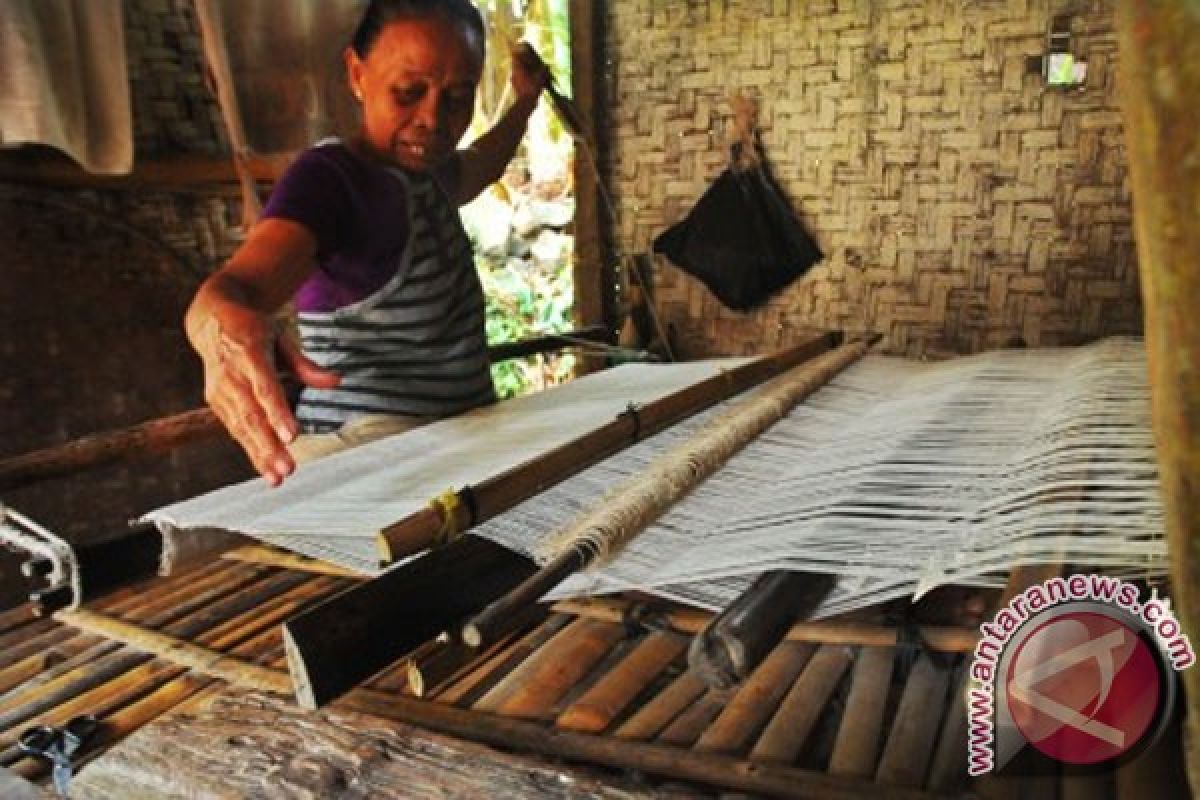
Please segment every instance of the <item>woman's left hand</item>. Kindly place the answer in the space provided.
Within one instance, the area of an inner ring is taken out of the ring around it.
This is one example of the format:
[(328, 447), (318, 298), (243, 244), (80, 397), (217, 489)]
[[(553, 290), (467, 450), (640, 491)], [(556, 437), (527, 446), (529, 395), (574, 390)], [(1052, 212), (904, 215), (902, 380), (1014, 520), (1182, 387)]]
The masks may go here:
[(550, 85), (552, 76), (548, 68), (534, 49), (528, 42), (520, 42), (512, 49), (512, 65), (511, 84), (518, 99), (536, 102), (542, 91)]

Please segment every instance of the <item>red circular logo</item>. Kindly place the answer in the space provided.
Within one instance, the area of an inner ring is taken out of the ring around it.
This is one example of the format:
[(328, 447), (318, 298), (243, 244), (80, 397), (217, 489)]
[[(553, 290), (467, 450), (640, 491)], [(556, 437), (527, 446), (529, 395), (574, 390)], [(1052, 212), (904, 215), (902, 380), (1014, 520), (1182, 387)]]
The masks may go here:
[(1163, 690), (1158, 663), (1148, 644), (1129, 626), (1100, 612), (1067, 612), (1039, 626), (1021, 642), (1009, 664), (1005, 684), (1011, 715), (1024, 738), (1044, 754), (1063, 762), (1074, 764), (1094, 764), (1117, 758), (1138, 744), (1156, 718)]

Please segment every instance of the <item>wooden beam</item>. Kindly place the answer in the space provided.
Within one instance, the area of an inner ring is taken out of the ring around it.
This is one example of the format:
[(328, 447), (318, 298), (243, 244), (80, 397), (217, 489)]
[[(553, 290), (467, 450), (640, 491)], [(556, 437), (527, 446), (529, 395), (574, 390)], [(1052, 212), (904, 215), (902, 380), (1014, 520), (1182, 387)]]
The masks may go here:
[[(87, 172), (72, 160), (54, 150), (29, 147), (0, 154), (0, 181), (64, 188), (95, 189), (152, 189), (175, 191), (222, 185), (235, 185), (239, 181), (230, 155), (183, 154), (139, 161), (135, 164), (132, 172), (126, 175), (100, 175)], [(268, 183), (276, 182), (294, 157), (294, 153), (250, 156), (245, 163), (256, 180)]]
[(286, 622), (283, 629), (286, 653), (298, 703), (307, 708), (320, 707), (457, 623), (536, 571), (533, 562), (489, 541), (471, 535), (429, 552), (345, 592)]
[[(1200, 230), (1195, 221), (1200, 204), (1200, 52), (1200, 7), (1194, 2), (1158, 2), (1129, 0), (1117, 4), (1121, 99), (1132, 180), (1135, 233), (1144, 309), (1154, 429), (1170, 562), (1172, 606), (1192, 643), (1200, 642), (1200, 468), (1200, 316), (1197, 312), (1200, 282), (1196, 259), (1200, 249)], [(1186, 687), (1188, 736), (1187, 770), (1194, 785), (1200, 780), (1200, 668), (1182, 671)]]

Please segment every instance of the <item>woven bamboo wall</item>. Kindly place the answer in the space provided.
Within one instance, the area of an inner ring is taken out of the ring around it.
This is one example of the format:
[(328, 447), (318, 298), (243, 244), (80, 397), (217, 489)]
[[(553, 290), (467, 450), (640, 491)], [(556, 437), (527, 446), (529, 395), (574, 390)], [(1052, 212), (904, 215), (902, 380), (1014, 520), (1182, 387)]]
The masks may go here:
[[(0, 403), (0, 456), (7, 457), (202, 405), (200, 364), (185, 342), (181, 317), (199, 281), (237, 245), (240, 205), (234, 188), (203, 187), (184, 193), (136, 190), (85, 190), (0, 182)], [(137, 160), (186, 153), (213, 153), (227, 150), (219, 113), (202, 82), (200, 43), (191, 0), (126, 0), (123, 6)], [(4, 493), (3, 501), (75, 541), (109, 537), (123, 530), (128, 519), (164, 503), (201, 492), (247, 475), (247, 465), (233, 447), (217, 443), (121, 466), (106, 467)], [(0, 548), (0, 607), (17, 597), (24, 584), (13, 576), (11, 560)]]
[[(623, 252), (647, 252), (655, 235), (682, 217), (723, 167), (730, 92), (740, 89), (758, 100), (763, 145), (779, 181), (828, 258), (764, 308), (748, 315), (727, 311), (696, 281), (660, 259), (655, 281), (659, 304), (685, 355), (754, 352), (778, 346), (813, 328), (881, 331), (888, 352), (934, 357), (1023, 343), (1034, 346), (1086, 341), (1111, 333), (1140, 331), (1141, 320), (1125, 149), (1116, 91), (1116, 44), (1112, 2), (1053, 0), (687, 0), (615, 0), (607, 5), (610, 171), (617, 210), (616, 238)], [(1070, 90), (1048, 88), (1026, 62), (1045, 53), (1053, 16), (1070, 14), (1072, 54), (1088, 63), (1086, 85)]]

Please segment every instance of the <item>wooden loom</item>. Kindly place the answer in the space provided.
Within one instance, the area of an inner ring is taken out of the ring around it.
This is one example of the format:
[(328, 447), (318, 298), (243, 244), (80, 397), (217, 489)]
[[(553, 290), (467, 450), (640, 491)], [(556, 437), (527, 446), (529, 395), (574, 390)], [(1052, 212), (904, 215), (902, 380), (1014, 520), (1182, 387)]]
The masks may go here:
[[(792, 626), (742, 686), (711, 689), (684, 668), (684, 650), (709, 616), (634, 599), (621, 602), (566, 603), (549, 611), (525, 607), (497, 641), (480, 650), (435, 639), (437, 625), (364, 685), (345, 694), (328, 714), (367, 714), (497, 746), (764, 794), (783, 796), (875, 796), (885, 784), (889, 797), (924, 796), (960, 791), (965, 778), (965, 729), (956, 698), (973, 632), (957, 626), (888, 627), (878, 614), (860, 619)], [(283, 703), (217, 693), (224, 684), (278, 694), (291, 694), (278, 624), (352, 588), (358, 580), (296, 558), (285, 567), (264, 564), (261, 548), (143, 587), (119, 589), (78, 612), (60, 614), (58, 623), (33, 620), (27, 610), (6, 614), (0, 680), (0, 763), (35, 778), (45, 767), (12, 752), (13, 737), (31, 723), (58, 724), (86, 710), (105, 717), (98, 750), (177, 705), (200, 718), (201, 736), (226, 737), (218, 720), (256, 708), (278, 720), (300, 719)], [(166, 730), (181, 723), (164, 720), (79, 779), (84, 791), (156, 779), (141, 771), (166, 744)], [(458, 547), (476, 555), (479, 576), (497, 573), (486, 544), (468, 537)], [(368, 780), (379, 796), (387, 796), (387, 771)], [(320, 770), (305, 789), (330, 791)], [(203, 782), (204, 765), (197, 763), (186, 779)], [(338, 718), (329, 724), (362, 725), (362, 718)], [(464, 583), (464, 561), (456, 557), (456, 579)], [(344, 642), (330, 651), (345, 660)], [(448, 575), (430, 575), (428, 587)]]

